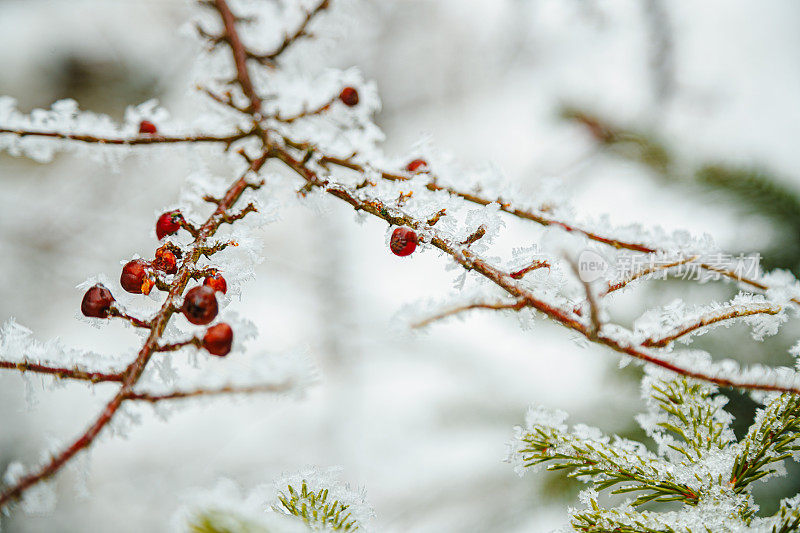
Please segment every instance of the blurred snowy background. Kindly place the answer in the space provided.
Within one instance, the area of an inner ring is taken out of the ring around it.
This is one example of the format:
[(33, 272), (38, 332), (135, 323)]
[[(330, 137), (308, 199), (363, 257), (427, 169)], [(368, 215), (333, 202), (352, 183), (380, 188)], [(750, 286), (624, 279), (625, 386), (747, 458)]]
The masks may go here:
[[(350, 209), (332, 200), (324, 216), (300, 205), (287, 207), (262, 233), (267, 258), (233, 307), (259, 325), (258, 350), (304, 350), (322, 371), (323, 379), (300, 401), (262, 397), (173, 405), (166, 422), (148, 408), (127, 439), (105, 438), (55, 480), (59, 500), (53, 513), (38, 517), (16, 514), (3, 522), (4, 531), (164, 531), (184, 496), (225, 476), (247, 488), (308, 465), (343, 465), (345, 480), (365, 487), (377, 514), (376, 527), (385, 531), (545, 531), (561, 525), (577, 486), (550, 474), (519, 478), (503, 460), (506, 443), (531, 402), (567, 410), (575, 420), (638, 438), (630, 418), (641, 409), (635, 369), (616, 370), (617, 355), (597, 347), (576, 345), (568, 332), (541, 321), (524, 330), (515, 317), (476, 313), (411, 334), (397, 313), (406, 306), (447, 298), (457, 273), (430, 251), (404, 260), (388, 253), (384, 223), (372, 220), (358, 226)], [(800, 4), (794, 1), (536, 0), (382, 0), (347, 8), (353, 21), (326, 45), (329, 61), (340, 68), (355, 65), (378, 84), (384, 107), (377, 120), (387, 134), (387, 153), (415, 155), (414, 144), (425, 137), (467, 165), (495, 164), (525, 189), (552, 175), (562, 178), (580, 214), (608, 214), (615, 223), (637, 222), (709, 234), (731, 251), (761, 251), (770, 265), (797, 270), (800, 228), (797, 195), (800, 190)], [(152, 253), (154, 215), (176, 198), (190, 166), (182, 158), (153, 157), (146, 149), (114, 171), (95, 162), (63, 155), (47, 166), (0, 154), (0, 323), (13, 316), (43, 340), (59, 335), (64, 342), (101, 352), (131, 349), (138, 337), (120, 324), (98, 331), (76, 320), (82, 293), (73, 287), (97, 272), (117, 278), (121, 259)], [(193, 116), (185, 96), (194, 50), (178, 30), (187, 18), (188, 2), (159, 0), (0, 0), (0, 93), (15, 96), (24, 112), (70, 96), (85, 108), (120, 118), (126, 106), (157, 97), (177, 117)], [(69, 440), (85, 427), (112, 389), (70, 383), (53, 392), (40, 378), (0, 372), (0, 473), (12, 460), (35, 461), (52, 442)], [(746, 332), (734, 328), (705, 336), (696, 344), (743, 361), (789, 362), (792, 329), (760, 346), (747, 340)], [(624, 322), (650, 306), (686, 293), (684, 285), (668, 282), (621, 298), (615, 315)], [(578, 121), (565, 118), (566, 106), (634, 133), (631, 143), (604, 142)], [(517, 246), (533, 243), (540, 229), (510, 223), (500, 243)], [(692, 290), (689, 302), (731, 292), (730, 288), (709, 285)], [(722, 179), (705, 179), (698, 169), (723, 168)], [(766, 510), (774, 509), (774, 494), (760, 495)]]

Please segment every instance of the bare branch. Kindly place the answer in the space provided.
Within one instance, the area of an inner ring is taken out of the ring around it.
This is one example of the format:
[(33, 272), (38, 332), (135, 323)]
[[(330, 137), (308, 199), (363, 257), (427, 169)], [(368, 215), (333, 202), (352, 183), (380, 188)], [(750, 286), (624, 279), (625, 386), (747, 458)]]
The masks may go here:
[(415, 329), (424, 327), (432, 323), (463, 312), (475, 309), (508, 310), (510, 309), (518, 311), (527, 305), (524, 299), (509, 303), (476, 303), (464, 305), (447, 310), (415, 323), (410, 326)]
[(17, 370), (21, 372), (31, 372), (55, 376), (58, 378), (80, 380), (94, 382), (121, 382), (123, 377), (121, 373), (108, 373), (93, 371), (82, 370), (76, 367), (72, 368), (50, 366), (27, 361), (19, 362), (0, 361), (0, 369), (10, 369)]
[(244, 386), (237, 386), (233, 385), (212, 389), (198, 389), (186, 391), (176, 391), (164, 394), (156, 394), (132, 392), (128, 394), (127, 399), (131, 400), (155, 403), (162, 401), (169, 400), (183, 399), (204, 396), (211, 396), (245, 394), (276, 393), (286, 392), (292, 389), (293, 384), (289, 382), (278, 384), (267, 384)]
[(21, 137), (41, 137), (74, 141), (92, 144), (107, 145), (127, 145), (131, 146), (161, 144), (196, 143), (218, 143), (229, 144), (249, 136), (253, 132), (238, 132), (225, 135), (209, 135), (205, 134), (168, 136), (150, 134), (127, 138), (115, 137), (102, 137), (86, 134), (69, 134), (58, 132), (0, 128), (0, 134), (9, 134)]
[(269, 66), (274, 67), (277, 59), (297, 41), (304, 37), (310, 37), (311, 35), (308, 31), (308, 27), (311, 21), (318, 15), (329, 7), (329, 0), (322, 0), (314, 9), (307, 11), (303, 20), (296, 30), (291, 35), (286, 35), (282, 43), (274, 51), (264, 54), (260, 54), (248, 53), (248, 57)]

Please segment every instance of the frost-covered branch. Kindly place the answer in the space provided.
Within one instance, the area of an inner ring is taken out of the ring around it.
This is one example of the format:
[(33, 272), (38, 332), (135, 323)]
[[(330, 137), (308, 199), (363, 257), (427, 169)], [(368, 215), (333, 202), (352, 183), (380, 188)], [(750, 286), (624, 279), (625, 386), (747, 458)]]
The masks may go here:
[[(622, 249), (645, 254), (666, 254), (666, 250), (653, 243), (638, 242), (634, 240), (605, 235), (597, 230), (590, 230), (576, 223), (556, 218), (547, 213), (545, 209), (534, 210), (515, 206), (513, 200), (500, 197), (488, 197), (476, 192), (468, 192), (449, 185), (441, 185), (435, 176), (431, 176), (430, 180), (425, 186), (430, 192), (444, 191), (451, 195), (472, 203), (485, 206), (497, 204), (501, 211), (524, 220), (528, 220), (544, 226), (558, 228), (572, 234), (576, 234), (618, 250)], [(702, 269), (719, 275), (731, 281), (741, 283), (759, 291), (767, 291), (771, 286), (763, 281), (746, 276), (741, 272), (706, 262), (698, 262), (698, 266)], [(364, 173), (372, 170), (371, 165), (359, 163), (354, 157), (345, 159), (324, 154), (318, 159), (321, 165), (331, 164)], [(373, 171), (383, 179), (390, 181), (409, 181), (411, 176), (380, 170)], [(314, 150), (316, 149), (308, 143), (290, 141), (291, 146)], [(791, 297), (790, 301), (800, 306), (800, 297)], [(684, 263), (678, 262), (672, 266)]]
[(664, 347), (676, 340), (698, 330), (699, 329), (719, 322), (756, 315), (778, 315), (782, 310), (779, 306), (771, 305), (755, 305), (750, 307), (744, 306), (734, 306), (708, 313), (689, 323), (680, 326), (673, 331), (666, 335), (658, 338), (648, 338), (642, 344), (648, 347)]
[(79, 368), (70, 368), (51, 366), (28, 361), (13, 362), (9, 361), (0, 361), (0, 369), (10, 369), (22, 372), (30, 372), (51, 375), (56, 377), (95, 382), (104, 382), (108, 381), (117, 382), (121, 382), (123, 378), (122, 373), (108, 373), (83, 370)]
[(474, 303), (456, 307), (442, 312), (417, 322), (412, 325), (413, 328), (422, 328), (432, 323), (457, 314), (476, 309), (503, 310), (519, 310), (526, 306), (526, 303), (523, 299), (515, 302), (485, 303)]
[(266, 65), (274, 67), (278, 58), (296, 42), (302, 38), (313, 36), (307, 29), (312, 20), (325, 10), (329, 8), (330, 4), (329, 0), (322, 0), (314, 8), (307, 11), (302, 21), (294, 32), (286, 35), (280, 45), (271, 52), (263, 54), (259, 54), (248, 51), (247, 53), (248, 57), (256, 60)]
[(229, 145), (252, 134), (251, 132), (238, 132), (226, 135), (148, 135), (140, 135), (128, 138), (116, 137), (105, 137), (88, 134), (66, 133), (55, 131), (40, 131), (21, 129), (0, 128), (0, 135), (5, 134), (13, 135), (21, 138), (26, 137), (39, 137), (74, 141), (91, 144), (136, 146), (141, 145), (191, 143), (219, 143)]
[(166, 400), (171, 400), (191, 398), (203, 396), (240, 395), (270, 393), (280, 393), (292, 390), (294, 384), (290, 382), (275, 384), (264, 384), (245, 386), (232, 385), (211, 389), (202, 388), (198, 389), (182, 391), (176, 391), (164, 394), (155, 394), (143, 392), (132, 392), (127, 395), (125, 399), (155, 403)]

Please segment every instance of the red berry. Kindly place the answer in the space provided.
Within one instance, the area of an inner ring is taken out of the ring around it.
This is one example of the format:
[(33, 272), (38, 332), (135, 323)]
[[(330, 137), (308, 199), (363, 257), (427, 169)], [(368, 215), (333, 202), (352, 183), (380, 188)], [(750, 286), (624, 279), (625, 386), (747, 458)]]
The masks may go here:
[(405, 227), (401, 227), (394, 230), (391, 237), (390, 244), (390, 248), (393, 253), (398, 256), (407, 256), (414, 252), (418, 243), (418, 238), (416, 233), (412, 229)]
[(232, 328), (226, 323), (220, 323), (208, 328), (203, 338), (203, 346), (210, 354), (222, 357), (228, 354), (231, 350), (233, 335)]
[(149, 294), (152, 285), (147, 276), (146, 270), (150, 266), (147, 262), (140, 259), (129, 261), (123, 268), (120, 279), (120, 283), (124, 290), (130, 293), (137, 294)]
[(345, 87), (341, 92), (339, 96), (340, 100), (346, 105), (350, 107), (356, 106), (359, 102), (359, 96), (358, 92), (355, 88), (351, 87)]
[(218, 273), (215, 273), (205, 278), (204, 285), (210, 287), (216, 291), (226, 294), (227, 290), (227, 284), (225, 278)]
[(177, 259), (173, 251), (166, 247), (166, 245), (157, 249), (155, 253), (155, 259), (153, 263), (153, 267), (166, 273), (167, 274), (173, 274), (177, 272)]
[(426, 161), (422, 159), (415, 159), (407, 164), (406, 170), (410, 172), (423, 171), (427, 170), (427, 166), (428, 166)]
[(139, 134), (157, 134), (157, 127), (151, 122), (147, 120), (141, 120), (139, 127)]
[(109, 316), (110, 307), (115, 301), (110, 291), (103, 284), (97, 284), (88, 289), (83, 298), (81, 305), (81, 311), (86, 317), (105, 318)]
[(196, 286), (189, 290), (185, 296), (182, 311), (189, 322), (196, 325), (204, 325), (210, 323), (216, 316), (218, 312), (218, 306), (214, 290), (207, 286)]
[(156, 230), (157, 238), (160, 240), (169, 235), (176, 233), (180, 228), (183, 217), (179, 210), (176, 210), (164, 213), (158, 218), (156, 225)]

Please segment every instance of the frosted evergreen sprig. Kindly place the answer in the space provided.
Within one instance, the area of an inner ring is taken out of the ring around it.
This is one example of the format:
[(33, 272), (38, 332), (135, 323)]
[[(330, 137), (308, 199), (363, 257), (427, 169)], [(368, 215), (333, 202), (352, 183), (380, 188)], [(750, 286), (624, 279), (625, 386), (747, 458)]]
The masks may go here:
[(191, 520), (188, 525), (190, 533), (269, 533), (269, 529), (253, 521), (247, 520), (232, 512), (216, 510), (207, 510), (200, 513)]
[(357, 521), (348, 510), (350, 506), (337, 500), (329, 501), (329, 489), (323, 488), (316, 491), (309, 489), (308, 482), (304, 479), (298, 489), (291, 485), (287, 485), (286, 491), (279, 494), (280, 507), (276, 509), (285, 512), (301, 519), (314, 530), (320, 529), (325, 530), (351, 532), (360, 529)]
[[(712, 385), (683, 377), (676, 377), (650, 371), (643, 381), (643, 393), (648, 399), (649, 411), (636, 419), (658, 446), (654, 453), (640, 443), (603, 435), (599, 430), (582, 425), (567, 429), (565, 414), (540, 408), (530, 409), (526, 429), (518, 428), (509, 458), (521, 473), (540, 464), (550, 470), (567, 470), (569, 475), (594, 487), (581, 496), (588, 508), (572, 512), (572, 527), (577, 531), (598, 532), (632, 531), (659, 532), (688, 531), (794, 531), (800, 524), (800, 514), (797, 509), (798, 497), (783, 501), (780, 510), (771, 517), (755, 517), (758, 508), (750, 494), (753, 482), (783, 472), (781, 463), (788, 458), (797, 459), (800, 409), (800, 397), (791, 394), (773, 395), (759, 411), (747, 434), (738, 443), (731, 429), (732, 418), (724, 409), (727, 399)], [(613, 495), (636, 493), (636, 498), (606, 509), (598, 503), (597, 491), (604, 490)], [(657, 512), (642, 506), (651, 502), (677, 502), (681, 510)]]
[(796, 456), (795, 454), (800, 448), (800, 395), (783, 394), (775, 398), (764, 408), (757, 413), (756, 420), (742, 440), (742, 449), (735, 459), (731, 482), (737, 492), (742, 491), (748, 484), (776, 473), (775, 469), (768, 466)]

